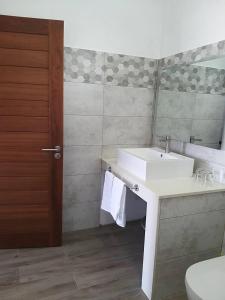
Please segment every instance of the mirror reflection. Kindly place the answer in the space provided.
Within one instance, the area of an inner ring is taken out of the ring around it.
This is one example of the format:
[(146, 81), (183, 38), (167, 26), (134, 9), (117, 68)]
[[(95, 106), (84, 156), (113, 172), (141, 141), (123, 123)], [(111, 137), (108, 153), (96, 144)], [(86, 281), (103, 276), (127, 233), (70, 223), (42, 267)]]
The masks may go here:
[(170, 135), (172, 139), (196, 144), (216, 149), (221, 149), (225, 150), (225, 132), (224, 127), (225, 105), (225, 57), (219, 57), (212, 60), (204, 61), (187, 65), (175, 65), (159, 70), (159, 81), (157, 101), (157, 115), (155, 127), (155, 136), (161, 136)]

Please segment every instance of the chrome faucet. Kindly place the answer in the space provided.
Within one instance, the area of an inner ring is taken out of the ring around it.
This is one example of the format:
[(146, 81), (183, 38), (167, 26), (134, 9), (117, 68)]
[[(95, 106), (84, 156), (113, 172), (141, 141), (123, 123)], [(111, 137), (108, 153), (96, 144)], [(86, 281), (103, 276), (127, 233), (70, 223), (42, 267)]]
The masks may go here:
[(164, 136), (162, 137), (161, 137), (159, 141), (161, 142), (165, 142), (165, 153), (169, 153), (170, 151), (170, 145), (171, 137), (169, 136)]
[(195, 136), (190, 136), (190, 143), (194, 143), (193, 144), (196, 142), (200, 142), (203, 140), (199, 138), (195, 138)]

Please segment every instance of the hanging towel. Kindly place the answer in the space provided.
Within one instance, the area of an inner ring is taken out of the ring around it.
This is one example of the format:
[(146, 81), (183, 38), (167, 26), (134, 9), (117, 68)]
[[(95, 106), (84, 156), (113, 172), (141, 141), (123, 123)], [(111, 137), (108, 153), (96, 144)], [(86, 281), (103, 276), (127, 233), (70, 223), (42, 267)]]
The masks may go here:
[(125, 227), (126, 223), (125, 204), (126, 198), (126, 187), (123, 181), (114, 176), (111, 172), (107, 171), (105, 174), (105, 177), (103, 193), (102, 199), (101, 208), (102, 209), (110, 213), (118, 225), (122, 227)]
[(102, 209), (108, 212), (112, 211), (111, 210), (111, 203), (112, 189), (114, 176), (111, 172), (107, 171), (105, 173), (104, 185), (103, 192), (101, 207), (101, 209)]
[(111, 201), (111, 214), (118, 225), (122, 227), (125, 227), (126, 223), (126, 215), (125, 211), (126, 201), (126, 187), (124, 182), (118, 178), (114, 176), (113, 183)]

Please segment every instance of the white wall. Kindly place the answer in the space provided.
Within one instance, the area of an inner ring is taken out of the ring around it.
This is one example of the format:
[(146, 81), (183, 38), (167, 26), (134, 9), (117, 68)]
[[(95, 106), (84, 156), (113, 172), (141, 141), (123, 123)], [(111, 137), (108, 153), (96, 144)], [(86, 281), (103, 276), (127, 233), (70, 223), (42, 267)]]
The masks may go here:
[(212, 43), (225, 39), (225, 0), (164, 0), (163, 7), (163, 27), (162, 34), (161, 57), (164, 57)]
[(65, 45), (73, 47), (118, 53), (156, 58), (163, 57), (225, 39), (225, 0), (111, 0), (18, 0), (0, 0), (0, 13), (4, 14), (33, 17), (65, 19)]
[(65, 45), (71, 47), (89, 49), (94, 50), (155, 58), (159, 58), (160, 49), (161, 23), (160, 21), (161, 9), (159, 0), (65, 0), (0, 0), (0, 13), (5, 14), (30, 17), (60, 19), (64, 19), (65, 23)]

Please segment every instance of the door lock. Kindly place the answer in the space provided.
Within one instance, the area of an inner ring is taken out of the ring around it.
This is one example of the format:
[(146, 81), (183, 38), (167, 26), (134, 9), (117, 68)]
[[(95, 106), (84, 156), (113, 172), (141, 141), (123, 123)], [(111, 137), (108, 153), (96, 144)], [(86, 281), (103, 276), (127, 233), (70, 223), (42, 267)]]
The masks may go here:
[(54, 156), (55, 159), (60, 159), (61, 158), (61, 154), (59, 153), (55, 153)]

